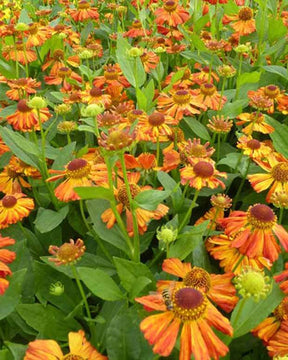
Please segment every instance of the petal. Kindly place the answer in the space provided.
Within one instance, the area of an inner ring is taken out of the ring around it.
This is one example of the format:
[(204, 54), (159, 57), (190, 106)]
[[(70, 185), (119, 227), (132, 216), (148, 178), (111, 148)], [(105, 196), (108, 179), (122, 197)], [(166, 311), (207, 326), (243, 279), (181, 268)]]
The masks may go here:
[(189, 263), (182, 263), (179, 259), (175, 258), (168, 258), (170, 259), (165, 259), (162, 265), (162, 270), (170, 274), (177, 276), (181, 278), (184, 278), (189, 271), (191, 271), (191, 264)]
[(162, 335), (158, 339), (153, 349), (154, 352), (159, 354), (163, 356), (168, 356), (171, 352), (176, 342), (179, 329), (181, 323), (180, 319), (175, 318)]

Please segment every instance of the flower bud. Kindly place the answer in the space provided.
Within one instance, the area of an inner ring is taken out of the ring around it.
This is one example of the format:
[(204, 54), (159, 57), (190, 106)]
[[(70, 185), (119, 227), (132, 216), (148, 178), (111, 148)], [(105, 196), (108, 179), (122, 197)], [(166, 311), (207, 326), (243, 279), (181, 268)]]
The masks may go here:
[(82, 109), (82, 111), (81, 112), (84, 117), (94, 117), (100, 114), (105, 110), (104, 105), (100, 104), (89, 104), (86, 108)]
[(33, 109), (41, 109), (46, 107), (47, 105), (47, 104), (44, 98), (37, 96), (33, 97), (28, 103), (28, 106)]
[(18, 31), (23, 31), (23, 32), (28, 30), (29, 29), (29, 25), (21, 22), (19, 24), (18, 22), (15, 26), (15, 30)]
[(49, 292), (50, 294), (56, 296), (61, 296), (64, 292), (64, 285), (59, 281), (55, 282), (57, 283), (53, 283), (50, 285)]
[(128, 51), (128, 55), (131, 57), (140, 57), (143, 53), (143, 49), (137, 47), (133, 47), (129, 50)]

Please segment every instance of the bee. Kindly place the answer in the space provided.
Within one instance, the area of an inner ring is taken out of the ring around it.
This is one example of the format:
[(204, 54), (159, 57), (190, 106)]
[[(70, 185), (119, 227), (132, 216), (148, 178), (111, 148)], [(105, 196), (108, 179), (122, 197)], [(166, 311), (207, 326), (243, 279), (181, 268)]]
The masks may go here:
[(167, 288), (163, 289), (162, 293), (162, 297), (164, 301), (164, 305), (165, 304), (168, 311), (172, 311), (173, 309), (172, 295), (172, 291), (175, 285), (174, 282), (172, 285)]

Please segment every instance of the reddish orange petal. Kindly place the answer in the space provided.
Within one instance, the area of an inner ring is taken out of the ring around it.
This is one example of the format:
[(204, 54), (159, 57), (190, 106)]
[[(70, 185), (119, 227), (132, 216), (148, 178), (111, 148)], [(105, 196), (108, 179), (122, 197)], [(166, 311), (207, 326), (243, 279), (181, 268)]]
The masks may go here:
[(181, 278), (184, 278), (186, 274), (190, 271), (191, 271), (191, 264), (189, 263), (182, 263), (179, 259), (175, 258), (168, 258), (170, 259), (165, 259), (162, 265), (162, 270), (170, 274), (177, 276)]

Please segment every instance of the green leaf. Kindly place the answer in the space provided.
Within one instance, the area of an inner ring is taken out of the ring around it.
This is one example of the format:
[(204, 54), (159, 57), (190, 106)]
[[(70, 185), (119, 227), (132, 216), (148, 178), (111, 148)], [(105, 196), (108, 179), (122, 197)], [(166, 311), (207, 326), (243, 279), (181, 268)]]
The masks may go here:
[(185, 117), (184, 120), (188, 125), (193, 132), (194, 133), (202, 139), (206, 140), (210, 140), (210, 136), (206, 127), (195, 118), (191, 117)]
[[(15, 77), (15, 72), (16, 72), (14, 64), (13, 65), (9, 63), (8, 63), (2, 59), (0, 59), (0, 69), (1, 75), (5, 76), (8, 79), (14, 79)], [(2, 113), (3, 109), (1, 112)]]
[(71, 161), (73, 157), (73, 153), (75, 150), (76, 142), (73, 142), (69, 144), (60, 149), (62, 150), (57, 152), (59, 153), (58, 154), (53, 163), (52, 169), (63, 170), (64, 166), (70, 161)]
[[(114, 261), (121, 284), (127, 291), (129, 293), (133, 292), (135, 296), (139, 294), (135, 294), (135, 286), (139, 286), (137, 291), (140, 293), (142, 289), (152, 282), (154, 282), (154, 278), (152, 273), (146, 265), (142, 263), (138, 263), (124, 259), (120, 258), (114, 257)], [(141, 281), (141, 286), (136, 282)]]
[(268, 39), (270, 43), (274, 43), (275, 41), (279, 40), (286, 35), (287, 31), (287, 29), (284, 25), (282, 20), (281, 19), (277, 19), (273, 17), (269, 18), (268, 38)]
[(67, 319), (65, 314), (61, 311), (50, 305), (45, 306), (35, 303), (37, 304), (22, 304), (18, 305), (16, 309), (19, 314), (25, 321), (29, 326), (38, 331), (41, 337), (51, 339), (59, 340), (63, 341), (67, 341), (67, 336), (68, 332), (72, 331), (76, 331), (81, 329), (81, 325), (77, 321), (73, 319)]
[(273, 144), (276, 150), (277, 151), (282, 154), (287, 158), (288, 158), (288, 147), (287, 143), (288, 135), (288, 126), (284, 124), (279, 123), (278, 121), (272, 118), (267, 115), (265, 115), (267, 121), (270, 125), (274, 127), (274, 132), (270, 134), (269, 135), (273, 142)]
[(277, 284), (273, 280), (273, 287), (271, 293), (263, 300), (261, 300), (257, 303), (251, 299), (241, 299), (233, 311), (231, 318), (231, 324), (234, 329), (234, 338), (237, 338), (247, 333), (255, 327), (261, 322), (277, 307), (284, 297), (284, 295)]
[(131, 47), (127, 40), (123, 38), (123, 37), (119, 35), (117, 41), (117, 46), (116, 53), (117, 61), (119, 64), (124, 75), (132, 86), (136, 88), (137, 87), (141, 87), (144, 83), (146, 79), (146, 74), (142, 63), (139, 57), (134, 58), (129, 56), (128, 52), (131, 48)]
[(240, 114), (242, 112), (243, 108), (247, 106), (249, 102), (248, 99), (244, 99), (240, 100), (237, 100), (231, 103), (226, 103), (221, 111), (221, 114), (225, 116), (229, 116), (229, 118), (234, 118)]
[(284, 67), (279, 66), (275, 65), (270, 65), (268, 66), (263, 66), (262, 68), (268, 72), (270, 72), (274, 74), (278, 75), (283, 78), (287, 81), (288, 77), (288, 73), (286, 68)]
[(96, 199), (94, 200), (90, 200), (86, 201), (86, 206), (92, 221), (94, 225), (94, 229), (100, 238), (106, 241), (119, 249), (123, 251), (128, 255), (130, 254), (129, 249), (124, 237), (119, 228), (117, 224), (116, 224), (108, 231), (105, 223), (101, 220), (101, 215), (107, 208), (108, 204), (106, 200), (100, 199)]
[(29, 24), (33, 22), (31, 18), (29, 16), (25, 8), (24, 7), (21, 11), (20, 16), (18, 22), (21, 23)]
[(12, 313), (19, 302), (21, 298), (21, 293), (24, 277), (26, 273), (26, 269), (23, 269), (18, 271), (13, 273), (13, 274), (9, 280), (9, 286), (4, 295), (0, 296), (0, 320), (1, 320), (6, 317), (11, 313)]
[(62, 222), (66, 217), (69, 211), (69, 206), (67, 205), (59, 210), (58, 212), (49, 209), (39, 208), (37, 214), (37, 216), (34, 222), (34, 223), (36, 227), (39, 231), (41, 233), (46, 233), (54, 229), (59, 225), (62, 223)]
[(107, 351), (109, 360), (140, 360), (138, 359), (152, 360), (154, 357), (152, 350), (148, 343), (144, 338), (139, 327), (139, 318), (135, 309), (132, 308), (124, 310), (113, 318), (107, 330), (106, 339), (107, 337)]
[(242, 73), (239, 77), (239, 86), (242, 86), (243, 84), (250, 83), (255, 83), (259, 82), (261, 74), (261, 72), (253, 71), (255, 72), (249, 72), (251, 73), (245, 72), (247, 73)]
[(153, 100), (155, 92), (155, 88), (154, 81), (155, 80), (151, 79), (150, 80), (146, 86), (142, 88), (142, 91), (146, 99), (146, 107), (145, 111), (149, 111), (153, 106)]
[(90, 186), (92, 187), (77, 187), (73, 189), (77, 192), (76, 193), (81, 197), (81, 199), (87, 200), (88, 199), (104, 199), (109, 201), (113, 201), (114, 197), (114, 196), (109, 189), (102, 187), (94, 187)]
[(177, 212), (180, 208), (182, 205), (183, 201), (182, 196), (182, 192), (180, 187), (180, 183), (176, 183), (174, 179), (168, 174), (165, 172), (160, 171), (158, 172), (157, 173), (157, 177), (160, 182), (163, 186), (166, 191), (170, 191), (170, 196), (172, 200), (172, 204), (173, 206), (172, 210), (173, 212)]
[(170, 195), (170, 191), (150, 190), (146, 190), (141, 192), (135, 197), (134, 201), (136, 201), (139, 206), (139, 207), (143, 208), (147, 210), (153, 210), (157, 209), (158, 205)]
[[(9, 342), (5, 342), (5, 346), (7, 346), (13, 356), (13, 360), (23, 360), (25, 355), (26, 349), (27, 351), (27, 346), (25, 345), (14, 343)], [(0, 359), (3, 360), (1, 356), (0, 355)]]
[(78, 272), (81, 279), (93, 294), (100, 298), (104, 300), (111, 301), (115, 301), (123, 299), (123, 295), (119, 288), (109, 275), (103, 271), (99, 269), (94, 269), (86, 267), (82, 267), (77, 269)]
[(166, 93), (171, 89), (172, 89), (173, 85), (179, 80), (183, 77), (185, 70), (183, 69), (181, 70), (176, 72), (172, 75), (171, 80), (169, 85), (163, 89), (163, 92)]
[(38, 159), (40, 155), (39, 149), (36, 145), (25, 138), (21, 135), (7, 128), (1, 127), (0, 130), (0, 134), (4, 142), (8, 145), (12, 152), (24, 162), (39, 169), (38, 163), (39, 165)]
[(203, 240), (203, 236), (207, 228), (209, 221), (206, 221), (192, 228), (191, 230), (180, 235), (179, 236), (175, 242), (170, 246), (169, 253), (169, 257), (175, 257), (180, 259), (181, 260), (185, 259), (189, 254), (193, 252), (193, 251), (199, 244)]

